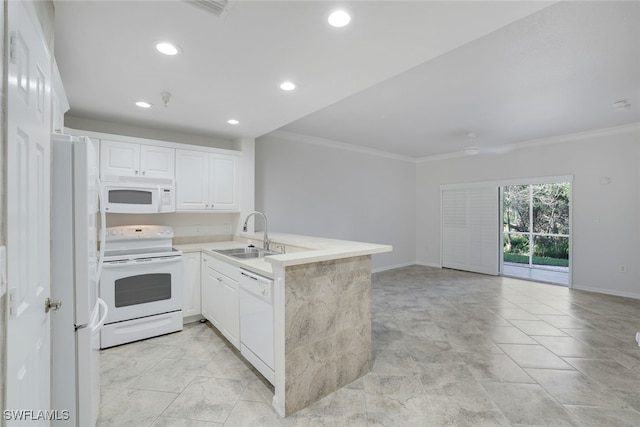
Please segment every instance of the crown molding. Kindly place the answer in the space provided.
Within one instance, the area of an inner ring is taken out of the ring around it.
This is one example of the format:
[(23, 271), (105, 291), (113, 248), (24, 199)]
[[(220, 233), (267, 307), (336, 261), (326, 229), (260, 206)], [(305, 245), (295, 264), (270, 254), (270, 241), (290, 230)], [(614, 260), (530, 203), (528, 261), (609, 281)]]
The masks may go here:
[[(601, 137), (640, 132), (640, 123), (633, 123), (633, 124), (582, 132), (524, 141), (506, 144), (496, 147), (490, 147), (498, 151), (489, 154), (502, 154), (514, 151), (519, 149), (530, 148), (547, 145)], [(462, 152), (457, 152), (440, 155), (423, 157), (416, 159), (417, 163), (429, 162), (462, 157), (468, 157), (469, 155)], [(480, 156), (481, 155), (490, 153), (483, 153), (481, 148)]]
[(411, 157), (374, 149), (354, 145), (316, 137), (309, 136), (281, 130), (276, 130), (259, 137), (262, 138), (271, 138), (275, 137), (291, 141), (345, 150), (355, 152), (402, 161), (413, 163), (417, 163), (416, 159)]
[[(463, 151), (416, 158), (341, 142), (280, 130), (275, 130), (259, 138), (280, 138), (286, 140), (339, 149), (413, 163), (423, 163), (471, 156)], [(532, 140), (528, 140), (506, 144), (496, 147), (490, 147), (488, 153), (482, 151), (477, 155), (496, 154), (502, 154), (521, 149), (593, 138), (640, 132), (640, 123), (633, 124), (556, 136)]]

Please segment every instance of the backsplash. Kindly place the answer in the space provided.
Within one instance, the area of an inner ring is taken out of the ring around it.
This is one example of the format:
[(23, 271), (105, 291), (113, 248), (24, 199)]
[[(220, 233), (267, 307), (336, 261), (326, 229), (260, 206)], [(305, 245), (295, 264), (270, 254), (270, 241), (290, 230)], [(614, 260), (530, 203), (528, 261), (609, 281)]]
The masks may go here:
[(107, 214), (107, 227), (130, 225), (160, 225), (173, 227), (174, 232), (174, 244), (196, 243), (232, 240), (238, 225), (239, 213), (167, 213), (165, 214)]

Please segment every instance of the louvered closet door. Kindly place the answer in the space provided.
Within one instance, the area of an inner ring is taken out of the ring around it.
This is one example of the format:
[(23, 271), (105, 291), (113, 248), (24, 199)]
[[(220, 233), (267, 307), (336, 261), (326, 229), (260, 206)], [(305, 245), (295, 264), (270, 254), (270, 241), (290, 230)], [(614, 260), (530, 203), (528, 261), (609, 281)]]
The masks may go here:
[(442, 188), (442, 263), (443, 267), (494, 275), (498, 275), (499, 257), (499, 213), (498, 188), (494, 186), (476, 187), (457, 186), (453, 188)]

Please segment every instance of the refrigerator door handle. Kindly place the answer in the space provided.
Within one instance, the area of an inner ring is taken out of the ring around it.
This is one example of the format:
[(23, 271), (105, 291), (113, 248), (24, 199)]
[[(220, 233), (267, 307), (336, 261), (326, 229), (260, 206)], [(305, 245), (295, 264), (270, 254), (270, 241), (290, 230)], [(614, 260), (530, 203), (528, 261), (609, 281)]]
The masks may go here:
[(96, 174), (96, 182), (98, 193), (99, 206), (100, 218), (100, 241), (99, 258), (97, 261), (98, 267), (97, 265), (96, 280), (98, 284), (100, 281), (100, 277), (102, 272), (103, 264), (103, 260), (105, 252), (106, 240), (106, 213), (104, 207), (105, 206), (104, 199), (102, 184), (99, 178), (98, 174)]
[(102, 310), (104, 310), (104, 313), (100, 319), (100, 321), (95, 325), (90, 329), (92, 329), (91, 333), (94, 334), (98, 332), (102, 327), (107, 317), (108, 311), (108, 307), (106, 303), (101, 299), (97, 297), (97, 302)]

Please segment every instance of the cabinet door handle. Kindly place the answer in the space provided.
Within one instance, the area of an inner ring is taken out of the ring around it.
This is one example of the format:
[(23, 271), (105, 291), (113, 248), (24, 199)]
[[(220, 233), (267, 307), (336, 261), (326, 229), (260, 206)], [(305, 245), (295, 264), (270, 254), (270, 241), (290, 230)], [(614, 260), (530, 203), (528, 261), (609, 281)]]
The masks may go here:
[(135, 170), (135, 174), (138, 175), (139, 173), (139, 171)]
[(142, 175), (145, 175), (146, 173), (146, 171), (142, 171)]

